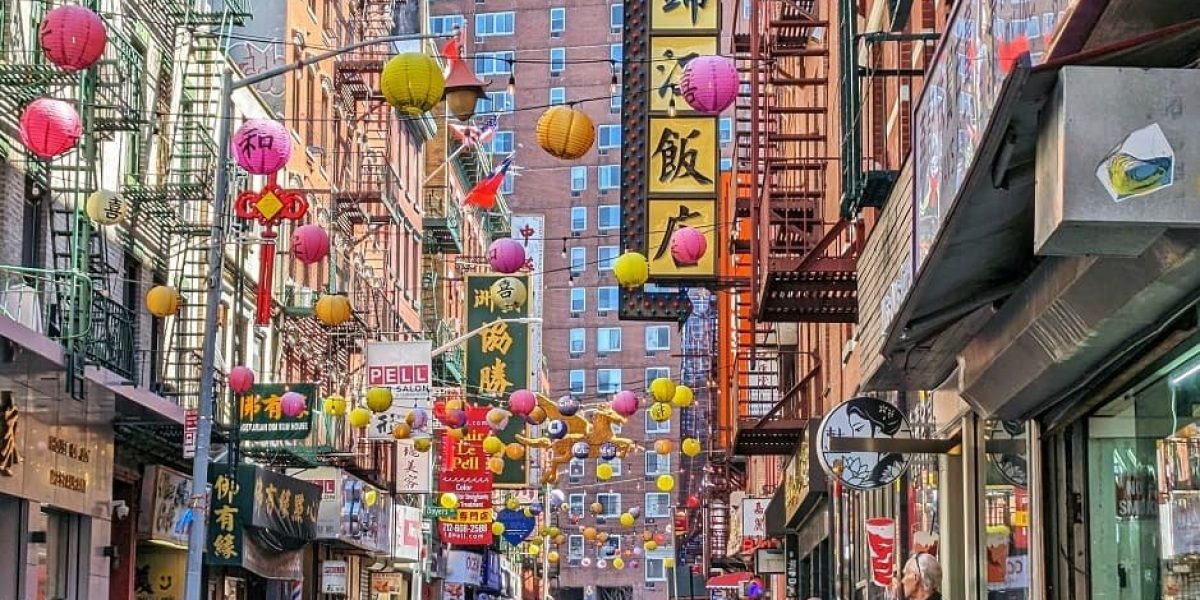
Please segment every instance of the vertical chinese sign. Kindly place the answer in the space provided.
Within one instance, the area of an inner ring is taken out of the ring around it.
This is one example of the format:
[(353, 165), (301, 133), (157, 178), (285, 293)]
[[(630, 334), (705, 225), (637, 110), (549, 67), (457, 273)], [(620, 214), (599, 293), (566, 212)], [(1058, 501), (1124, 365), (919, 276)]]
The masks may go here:
[(459, 545), (488, 545), (492, 544), (491, 520), (493, 476), (486, 468), (486, 457), (481, 443), (491, 430), (486, 420), (487, 407), (472, 406), (467, 408), (466, 434), (460, 441), (447, 433), (443, 433), (442, 444), (442, 462), (438, 483), (438, 492), (453, 493), (458, 497), (458, 506), (454, 515), (439, 517), (439, 534), (444, 543)]
[[(719, 207), (720, 155), (718, 116), (694, 112), (678, 89), (684, 69), (693, 58), (719, 53), (720, 3), (714, 0), (627, 0), (625, 11), (623, 137), (622, 243), (625, 249), (642, 252), (649, 260), (651, 283), (670, 285), (703, 285), (715, 282), (723, 233)], [(632, 320), (685, 320), (692, 306), (685, 291), (621, 290), (620, 318)], [(672, 235), (687, 226), (704, 235), (708, 250), (696, 264), (679, 264), (671, 252)]]
[[(502, 278), (517, 279), (529, 289), (529, 276), (471, 275), (467, 277), (466, 331), (472, 331), (485, 327), (480, 333), (466, 341), (466, 381), (469, 404), (504, 407), (511, 392), (529, 387), (530, 360), (529, 325), (509, 322), (495, 322), (499, 319), (528, 317), (531, 303), (528, 299), (521, 305), (505, 311), (496, 301), (491, 292), (491, 285)], [(527, 460), (505, 460), (504, 471), (495, 476), (495, 486), (505, 488), (524, 488), (527, 482)], [(510, 418), (508, 427), (496, 435), (505, 443), (516, 442), (516, 435), (525, 433), (525, 422), (518, 418)]]
[(211, 511), (209, 519), (208, 548), (206, 554), (206, 562), (211, 565), (220, 566), (240, 566), (242, 561), (243, 541), (244, 534), (243, 527), (245, 516), (239, 514), (244, 503), (243, 497), (249, 498), (253, 490), (243, 490), (238, 479), (236, 471), (227, 467), (218, 467), (214, 469), (211, 495)]

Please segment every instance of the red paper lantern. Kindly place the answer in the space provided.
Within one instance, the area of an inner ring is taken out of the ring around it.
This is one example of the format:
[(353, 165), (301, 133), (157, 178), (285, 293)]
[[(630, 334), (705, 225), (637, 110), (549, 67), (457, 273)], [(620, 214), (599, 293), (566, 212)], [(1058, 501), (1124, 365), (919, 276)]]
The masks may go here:
[(509, 410), (514, 414), (520, 416), (529, 415), (536, 406), (536, 398), (533, 393), (525, 389), (521, 389), (512, 393), (509, 399)]
[(499, 273), (510, 274), (517, 272), (526, 265), (525, 249), (519, 242), (510, 238), (499, 238), (490, 245), (488, 252), (488, 258), (490, 266)]
[(701, 505), (700, 499), (694, 495), (689, 495), (687, 499), (686, 504), (689, 509), (698, 509)]
[(69, 151), (74, 148), (83, 132), (81, 120), (73, 106), (65, 101), (48, 98), (40, 98), (30, 103), (23, 112), (19, 121), (19, 135), (24, 146), (35, 155), (45, 159), (56, 157)]
[(76, 71), (86, 69), (93, 65), (102, 57), (107, 41), (107, 32), (103, 20), (94, 12), (82, 6), (66, 5), (54, 9), (47, 13), (39, 27), (39, 39), (44, 53), (51, 62), (67, 71)]
[(280, 122), (267, 119), (251, 119), (240, 126), (232, 140), (232, 148), (237, 164), (250, 173), (255, 174), (272, 174), (285, 166), (292, 151), (292, 141), (290, 133)]
[(694, 228), (685, 226), (676, 231), (673, 235), (671, 241), (671, 252), (674, 262), (680, 266), (687, 266), (696, 265), (706, 252), (707, 248), (707, 241), (703, 233)]
[(296, 259), (305, 264), (312, 264), (322, 260), (329, 254), (330, 242), (328, 234), (319, 226), (312, 224), (308, 224), (298, 227), (292, 234), (292, 250)]
[(288, 391), (280, 397), (280, 407), (284, 415), (290, 418), (298, 417), (305, 410), (307, 403), (305, 396), (297, 392)]
[(237, 394), (244, 394), (250, 391), (255, 381), (255, 375), (252, 369), (245, 366), (237, 366), (230, 370), (228, 377), (228, 385), (231, 391)]
[(638, 399), (634, 393), (626, 390), (617, 393), (611, 402), (611, 408), (621, 416), (628, 417), (634, 414), (638, 409)]

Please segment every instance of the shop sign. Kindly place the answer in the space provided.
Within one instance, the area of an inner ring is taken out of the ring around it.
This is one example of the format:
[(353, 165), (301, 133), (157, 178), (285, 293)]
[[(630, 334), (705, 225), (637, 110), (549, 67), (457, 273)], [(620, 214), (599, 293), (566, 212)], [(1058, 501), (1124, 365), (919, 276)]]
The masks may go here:
[(394, 520), (396, 524), (393, 534), (393, 544), (390, 554), (394, 559), (416, 562), (420, 557), (422, 541), (422, 517), (420, 508), (408, 506), (395, 506), (394, 511)]
[(432, 390), (432, 342), (428, 340), (400, 342), (368, 342), (366, 350), (367, 378), (369, 386), (391, 388), (393, 396), (392, 408), (379, 413), (372, 413), (371, 422), (367, 430), (369, 437), (375, 439), (393, 439), (392, 431), (413, 409), (429, 410)]
[(138, 548), (134, 576), (134, 600), (183, 600), (186, 575), (186, 553), (182, 551), (146, 546)]
[(185, 409), (184, 416), (183, 451), (183, 458), (188, 459), (194, 458), (196, 449), (196, 440), (199, 416), (199, 410), (192, 408), (190, 409)]
[(348, 593), (348, 565), (347, 561), (337, 560), (326, 560), (321, 562), (321, 589), (323, 594), (333, 594), (344, 595)]
[(799, 598), (798, 591), (800, 586), (799, 575), (799, 554), (798, 541), (794, 535), (787, 535), (785, 542), (785, 560), (786, 598), (789, 600), (795, 600)]
[[(404, 576), (400, 573), (372, 573), (371, 578), (370, 587), (373, 593), (378, 595), (389, 594), (399, 595), (405, 592), (406, 586)], [(407, 598), (407, 595), (402, 595), (401, 598)]]
[(389, 549), (383, 541), (387, 536), (387, 516), (391, 509), (389, 495), (340, 469), (328, 467), (300, 471), (295, 476), (321, 488), (321, 498), (315, 532), (316, 539), (337, 540), (363, 549), (385, 551)]
[(809, 424), (805, 435), (799, 447), (787, 465), (784, 475), (784, 523), (792, 524), (806, 501), (814, 494), (822, 494), (827, 491), (826, 476), (817, 466), (815, 437), (819, 436), (819, 423), (814, 422)]
[(191, 477), (161, 466), (152, 465), (146, 467), (142, 485), (141, 506), (138, 517), (138, 529), (140, 534), (150, 541), (166, 543), (186, 547), (188, 543), (188, 530), (185, 520), (188, 514), (188, 500), (191, 496)]
[(431, 484), (431, 452), (420, 452), (416, 450), (413, 441), (410, 439), (397, 441), (396, 478), (396, 488), (399, 492), (415, 494), (426, 494), (432, 491)]
[[(314, 403), (318, 400), (317, 385), (309, 383), (296, 383), (292, 384), (255, 384), (249, 392), (239, 398), (239, 432), (242, 440), (294, 440), (306, 438), (311, 430), (311, 425)], [(292, 417), (284, 413), (281, 397), (288, 392), (300, 393), (306, 400), (304, 409)]]
[[(503, 278), (517, 279), (529, 289), (530, 280), (527, 275), (468, 275), (467, 280), (467, 292), (465, 300), (466, 331), (481, 329), (479, 334), (467, 340), (465, 348), (466, 389), (471, 390), (474, 401), (490, 406), (503, 406), (509, 394), (517, 390), (530, 388), (530, 325), (510, 322), (495, 323), (497, 319), (530, 317), (531, 304), (528, 300), (520, 305), (506, 310), (495, 302), (490, 287)], [(494, 477), (494, 483), (500, 487), (525, 488), (527, 481), (527, 459), (521, 460), (505, 460), (505, 469)], [(512, 418), (506, 428), (496, 434), (505, 444), (515, 442), (518, 434), (524, 435), (526, 428), (524, 419)]]
[(466, 590), (464, 584), (457, 583), (445, 582), (442, 587), (443, 588), (443, 592), (442, 596), (443, 600), (466, 600)]
[(505, 529), (503, 535), (504, 539), (510, 544), (514, 546), (518, 545), (526, 539), (533, 531), (537, 521), (534, 517), (525, 515), (524, 510), (515, 510), (503, 509), (497, 513), (497, 520), (504, 525)]
[(786, 573), (786, 553), (781, 551), (761, 548), (756, 551), (755, 562), (755, 572), (760, 575), (775, 574), (782, 574)]
[(424, 518), (431, 519), (452, 518), (457, 515), (457, 508), (444, 508), (439, 506), (427, 505), (424, 509)]
[(273, 559), (293, 551), (314, 538), (321, 492), (318, 486), (252, 465), (242, 465), (235, 470), (225, 466), (215, 467), (212, 473), (212, 487), (210, 501), (208, 544), (206, 561), (213, 566), (243, 566), (244, 562), (258, 559), (250, 556), (247, 540), (247, 527), (270, 535), (276, 548), (257, 551), (257, 555)]
[(246, 499), (252, 498), (253, 488), (243, 489), (236, 471), (226, 467), (214, 469), (211, 493), (211, 505), (209, 519), (208, 547), (206, 553), (206, 562), (218, 566), (240, 566), (242, 559), (244, 532), (242, 510), (248, 503)]
[(911, 428), (902, 411), (892, 404), (874, 397), (860, 396), (846, 401), (836, 407), (821, 421), (817, 435), (819, 448), (817, 456), (823, 468), (830, 476), (851, 488), (865, 490), (883, 487), (898, 479), (907, 470), (908, 460), (903, 453), (866, 451), (844, 452), (829, 451), (830, 441), (835, 438), (911, 439)]
[(445, 580), (448, 583), (455, 583), (478, 586), (483, 582), (484, 556), (478, 553), (460, 550), (450, 550), (447, 554), (447, 568)]
[(502, 579), (502, 572), (501, 568), (500, 555), (497, 553), (488, 551), (486, 555), (484, 575), (483, 580), (482, 587), (486, 589), (498, 592), (501, 591)]
[(438, 492), (453, 492), (460, 501), (454, 516), (439, 519), (439, 533), (442, 541), (449, 544), (469, 546), (482, 546), (491, 545), (493, 538), (490, 527), (492, 507), (493, 475), (486, 468), (486, 457), (481, 443), (491, 430), (486, 420), (487, 407), (468, 406), (466, 432), (462, 440), (456, 440), (448, 434), (443, 434), (442, 451), (443, 462), (438, 484)]
[(745, 540), (758, 540), (766, 537), (766, 510), (771, 498), (743, 498), (742, 503), (742, 535)]

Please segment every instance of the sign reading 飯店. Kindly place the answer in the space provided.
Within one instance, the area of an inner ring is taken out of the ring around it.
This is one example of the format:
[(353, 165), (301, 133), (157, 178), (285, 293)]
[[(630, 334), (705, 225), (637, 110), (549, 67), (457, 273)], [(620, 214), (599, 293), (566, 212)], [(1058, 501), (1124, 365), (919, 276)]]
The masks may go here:
[[(306, 438), (310, 432), (314, 403), (318, 398), (317, 385), (309, 383), (295, 383), (293, 384), (256, 384), (238, 400), (239, 412), (239, 432), (242, 440), (293, 440)], [(284, 409), (282, 398), (286, 392), (295, 392), (305, 397), (305, 407), (296, 415), (288, 415)]]

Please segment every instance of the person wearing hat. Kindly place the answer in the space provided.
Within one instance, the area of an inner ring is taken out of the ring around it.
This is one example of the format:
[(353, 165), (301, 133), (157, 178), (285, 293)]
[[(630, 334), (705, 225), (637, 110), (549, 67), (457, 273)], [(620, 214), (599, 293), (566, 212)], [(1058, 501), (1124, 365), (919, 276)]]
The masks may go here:
[(908, 600), (942, 600), (940, 589), (942, 574), (940, 566), (936, 558), (929, 553), (916, 553), (908, 560), (900, 574), (892, 579), (891, 594), (893, 598)]

